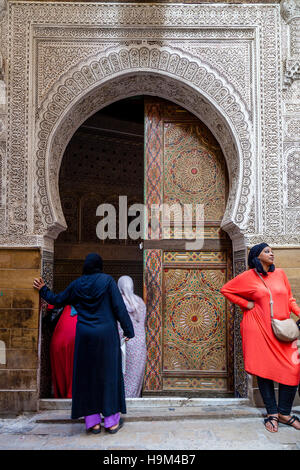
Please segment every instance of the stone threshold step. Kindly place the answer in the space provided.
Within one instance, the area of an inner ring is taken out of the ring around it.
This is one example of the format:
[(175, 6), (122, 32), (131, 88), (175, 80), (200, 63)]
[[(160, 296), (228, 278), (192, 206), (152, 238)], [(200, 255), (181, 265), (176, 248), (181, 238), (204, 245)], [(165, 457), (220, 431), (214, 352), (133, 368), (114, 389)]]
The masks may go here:
[[(249, 406), (249, 399), (235, 398), (194, 398), (172, 397), (146, 397), (144, 398), (130, 398), (126, 399), (127, 410), (150, 408), (162, 408), (175, 407), (177, 408), (186, 407), (221, 406), (227, 407), (228, 406)], [(56, 410), (70, 410), (72, 399), (39, 399), (39, 411)]]
[[(168, 421), (172, 420), (211, 419), (234, 418), (255, 417), (261, 417), (263, 413), (263, 410), (258, 408), (244, 406), (240, 407), (230, 406), (225, 407), (221, 406), (216, 407), (210, 406), (202, 406), (204, 407), (168, 408), (163, 408), (136, 410), (129, 410), (123, 417), (126, 422), (149, 421)], [(60, 424), (73, 423), (82, 423), (84, 422), (83, 418), (74, 420), (70, 419), (70, 412), (66, 410), (62, 410), (58, 411), (48, 411), (40, 412), (35, 418), (36, 423)]]

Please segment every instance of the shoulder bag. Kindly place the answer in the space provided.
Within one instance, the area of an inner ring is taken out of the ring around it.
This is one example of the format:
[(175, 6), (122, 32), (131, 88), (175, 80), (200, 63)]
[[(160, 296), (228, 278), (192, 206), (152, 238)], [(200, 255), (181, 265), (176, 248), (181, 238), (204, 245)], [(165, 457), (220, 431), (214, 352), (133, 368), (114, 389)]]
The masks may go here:
[(273, 310), (273, 301), (271, 292), (269, 288), (260, 274), (256, 271), (258, 275), (268, 290), (270, 295), (270, 303), (271, 323), (274, 335), (281, 341), (286, 342), (291, 342), (299, 338), (300, 332), (297, 323), (291, 318), (283, 320), (274, 319)]

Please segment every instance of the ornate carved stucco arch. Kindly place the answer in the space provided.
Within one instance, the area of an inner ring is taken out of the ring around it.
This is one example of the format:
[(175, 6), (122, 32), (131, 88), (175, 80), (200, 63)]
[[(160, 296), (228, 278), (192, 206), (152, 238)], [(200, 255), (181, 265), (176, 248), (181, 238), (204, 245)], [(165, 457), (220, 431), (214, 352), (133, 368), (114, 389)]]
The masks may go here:
[(233, 237), (235, 232), (240, 233), (246, 226), (254, 187), (253, 174), (251, 168), (252, 138), (252, 130), (248, 112), (244, 102), (231, 84), (207, 64), (177, 49), (145, 45), (123, 47), (117, 47), (83, 61), (63, 75), (53, 87), (43, 102), (39, 112), (37, 139), (37, 197), (40, 207), (41, 217), (36, 217), (35, 232), (55, 238), (66, 226), (60, 202), (58, 185), (60, 164), (67, 144), (77, 128), (92, 114), (111, 103), (131, 96), (143, 94), (158, 96), (172, 101), (188, 109), (207, 125), (220, 143), (226, 159), (229, 172), (230, 186), (228, 201), (222, 224), (223, 228)]

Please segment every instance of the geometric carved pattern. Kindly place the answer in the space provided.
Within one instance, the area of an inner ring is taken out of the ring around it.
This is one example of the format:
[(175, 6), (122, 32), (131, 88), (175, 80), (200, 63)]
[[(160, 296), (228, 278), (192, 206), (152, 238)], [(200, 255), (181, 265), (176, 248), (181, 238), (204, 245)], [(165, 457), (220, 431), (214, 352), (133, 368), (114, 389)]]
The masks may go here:
[(226, 252), (224, 251), (220, 251), (216, 252), (212, 251), (207, 251), (209, 252), (203, 251), (196, 252), (190, 251), (182, 252), (176, 251), (178, 252), (173, 252), (165, 251), (163, 255), (163, 259), (164, 263), (203, 263), (207, 264), (214, 263), (220, 264), (221, 263), (226, 263), (227, 259)]
[(287, 158), (287, 179), (288, 185), (287, 189), (288, 193), (288, 207), (300, 207), (300, 149), (289, 154)]
[(162, 267), (162, 255), (161, 250), (145, 250), (144, 255), (144, 268), (146, 301), (147, 311), (146, 337), (147, 349), (147, 358), (144, 385), (144, 390), (158, 391), (162, 389), (161, 372), (161, 365), (162, 357), (161, 346), (162, 324), (162, 275), (161, 271)]
[[(177, 381), (172, 384), (174, 390), (181, 388), (178, 377), (184, 380), (189, 373), (195, 375), (195, 381), (191, 380), (185, 387), (193, 391), (196, 383), (199, 391), (204, 384), (196, 378), (208, 374), (211, 378), (226, 377), (226, 383), (217, 381), (210, 382), (212, 391), (232, 389), (232, 380), (228, 377), (232, 372), (232, 356), (228, 361), (228, 332), (232, 323), (228, 317), (224, 299), (219, 292), (227, 277), (227, 251), (169, 251), (165, 249), (160, 255), (163, 259), (163, 268), (155, 264), (154, 272), (163, 272), (163, 290), (156, 288), (155, 293), (161, 299), (163, 306), (159, 312), (160, 316), (155, 323), (156, 327), (156, 339), (149, 335), (156, 348), (150, 356), (149, 368), (159, 381), (160, 386), (169, 388), (171, 384), (164, 379), (171, 374), (177, 373)], [(177, 203), (182, 205), (186, 203), (193, 204), (199, 201), (205, 205), (208, 201), (218, 207), (218, 211), (207, 216), (215, 228), (222, 218), (226, 203), (226, 173), (221, 150), (211, 134), (199, 120), (177, 105), (155, 98), (147, 98), (145, 107), (146, 137), (146, 201), (157, 204), (161, 201), (167, 204)], [(183, 181), (184, 170), (191, 167), (191, 172), (186, 176), (192, 180), (196, 173), (196, 183)], [(157, 358), (154, 372), (152, 365), (155, 353)], [(149, 298), (153, 300), (153, 289), (150, 288)], [(146, 283), (147, 292), (150, 286)], [(215, 191), (210, 193), (212, 186)], [(219, 191), (220, 198), (216, 197)]]
[[(247, 112), (240, 98), (231, 91), (229, 86), (224, 79), (219, 77), (208, 65), (195, 62), (194, 58), (183, 55), (179, 51), (148, 46), (135, 46), (130, 48), (114, 48), (84, 62), (77, 68), (69, 71), (66, 79), (65, 77), (54, 87), (45, 103), (44, 109), (41, 113), (40, 128), (38, 135), (39, 139), (38, 164), (38, 177), (39, 191), (46, 192), (43, 188), (46, 174), (46, 150), (51, 132), (54, 127), (60, 120), (64, 109), (84, 97), (86, 90), (97, 87), (99, 82), (117, 73), (123, 73), (134, 68), (158, 72), (162, 75), (166, 72), (172, 76), (190, 81), (193, 86), (209, 95), (211, 101), (221, 108), (223, 113), (235, 128), (235, 132), (246, 144), (242, 146), (243, 166), (251, 156), (251, 126)], [(241, 223), (244, 219), (247, 209), (247, 202), (251, 192), (250, 178), (252, 166), (248, 165), (241, 179), (241, 186), (235, 190), (243, 192), (235, 217), (236, 223)], [(41, 200), (46, 222), (50, 226), (53, 222), (53, 212), (46, 194)], [(236, 200), (236, 191), (233, 196), (233, 184), (230, 195)], [(231, 213), (237, 204), (231, 204)], [(104, 96), (98, 91), (98, 99)], [(55, 173), (58, 164), (52, 167)], [(50, 153), (57, 156), (57, 151)], [(54, 186), (50, 183), (50, 188)]]
[[(170, 251), (166, 249), (160, 255), (163, 259), (164, 287), (155, 289), (155, 302), (164, 305), (158, 313), (160, 317), (149, 316), (155, 318), (156, 337), (149, 332), (148, 336), (155, 346), (150, 354), (150, 363), (148, 367), (164, 388), (166, 374), (177, 373), (180, 378), (184, 378), (188, 372), (197, 376), (208, 373), (213, 377), (219, 374), (226, 376), (228, 387), (232, 386), (232, 381), (227, 378), (232, 369), (227, 362), (227, 330), (229, 324), (225, 307), (225, 301), (219, 292), (227, 277), (227, 251)], [(220, 148), (208, 129), (197, 119), (183, 108), (169, 102), (155, 98), (147, 98), (145, 107), (146, 139), (145, 143), (146, 189), (145, 197), (149, 208), (153, 204), (179, 205), (200, 203), (204, 204), (204, 214), (215, 229), (219, 225), (224, 213), (226, 204), (226, 175), (224, 159)], [(153, 300), (153, 290), (146, 281), (147, 297)], [(166, 241), (167, 237), (159, 224), (157, 233)], [(157, 356), (155, 372), (152, 360)], [(188, 222), (192, 225), (195, 219), (190, 216)], [(154, 272), (161, 271), (155, 263)], [(213, 389), (220, 390), (215, 382)], [(162, 222), (166, 221), (163, 210)], [(154, 390), (158, 390), (156, 381)], [(220, 389), (224, 390), (224, 381)], [(215, 269), (208, 269), (212, 264)], [(191, 390), (194, 382), (190, 382)]]
[(218, 391), (227, 391), (227, 380), (222, 378), (214, 378), (188, 377), (181, 378), (173, 377), (164, 377), (163, 380), (163, 389), (172, 391), (172, 390), (176, 391), (180, 390), (191, 391), (191, 390), (198, 391), (200, 390), (205, 391), (205, 390), (209, 391), (213, 390)]
[(213, 239), (225, 239), (229, 236), (219, 227), (215, 226), (192, 227), (186, 226), (182, 227), (164, 227), (163, 229), (168, 231), (169, 238), (175, 239), (177, 238), (181, 239), (185, 238), (190, 239), (194, 239), (198, 234), (198, 238)]
[[(162, 255), (162, 251), (158, 250), (145, 250), (144, 258), (145, 288), (147, 308), (147, 359), (144, 390), (162, 390), (161, 364), (162, 360)], [(155, 204), (161, 205), (162, 199), (162, 190), (163, 174), (162, 170), (163, 154), (162, 128), (161, 121), (161, 107), (159, 102), (145, 98), (144, 104), (145, 128), (145, 200), (148, 211), (148, 227), (149, 237), (161, 238), (161, 225), (160, 220), (157, 227), (152, 228), (153, 224), (150, 224), (151, 218), (151, 206)]]
[(210, 371), (212, 378), (215, 372), (227, 373), (227, 326), (225, 302), (220, 293), (220, 289), (226, 280), (225, 270), (173, 269), (164, 269), (165, 300), (163, 334), (163, 371), (184, 371), (194, 371), (198, 373)]
[[(145, 184), (146, 204), (149, 216), (151, 216), (151, 206), (156, 204), (159, 205), (162, 203), (163, 174), (163, 170), (162, 166), (163, 162), (163, 138), (162, 131), (161, 108), (160, 103), (155, 100), (148, 101), (150, 100), (145, 97), (145, 158), (145, 163), (146, 173)], [(153, 237), (161, 238), (161, 225), (160, 221), (153, 234), (150, 224), (148, 230), (149, 234), (149, 238)]]
[[(47, 313), (47, 303), (43, 300), (41, 300), (40, 311), (40, 332), (41, 336), (40, 349), (40, 369), (39, 373), (41, 378), (40, 383), (40, 389), (39, 393), (42, 398), (51, 396), (51, 373), (50, 354), (49, 354), (51, 338), (53, 332), (53, 328), (51, 329), (45, 320)], [(49, 288), (53, 288), (53, 252), (42, 251), (42, 258), (41, 275)]]
[(170, 204), (193, 204), (197, 199), (197, 204), (202, 204), (203, 206), (205, 220), (221, 221), (223, 217), (226, 205), (226, 194), (225, 161), (218, 143), (216, 142), (211, 133), (199, 120), (193, 122), (193, 116), (187, 112), (186, 120), (188, 117), (191, 122), (170, 122), (166, 119), (164, 123), (164, 202)]
[(212, 44), (208, 43), (202, 45), (191, 42), (186, 42), (180, 43), (180, 41), (173, 42), (175, 47), (179, 47), (183, 50), (197, 57), (208, 63), (222, 75), (226, 77), (234, 86), (244, 101), (247, 109), (251, 109), (251, 88), (248, 83), (251, 79), (251, 63), (249, 45), (250, 41), (254, 38), (254, 33), (250, 30), (247, 35), (244, 35), (244, 40), (235, 45), (231, 44), (230, 49), (225, 42), (216, 43)]
[(5, 179), (5, 160), (6, 153), (5, 144), (4, 142), (0, 142), (0, 234), (4, 234), (5, 232), (5, 211), (6, 213), (4, 201), (5, 193), (4, 183)]
[[(290, 239), (288, 233), (284, 239), (283, 193), (279, 178), (282, 171), (280, 152), (281, 139), (280, 122), (281, 95), (280, 90), (280, 18), (278, 5), (232, 5), (204, 4), (152, 5), (72, 4), (37, 2), (8, 3), (8, 58), (9, 68), (8, 153), (9, 157), (7, 185), (8, 235), (14, 243), (26, 243), (25, 234), (43, 235), (48, 227), (40, 225), (39, 232), (33, 232), (33, 227), (27, 224), (26, 216), (30, 214), (32, 220), (31, 194), (26, 192), (27, 172), (27, 157), (34, 154), (28, 146), (28, 136), (36, 135), (33, 122), (28, 119), (31, 114), (30, 92), (33, 98), (37, 97), (36, 89), (30, 90), (30, 77), (39, 77), (40, 72), (33, 68), (39, 66), (32, 61), (31, 45), (47, 38), (56, 38), (56, 29), (60, 44), (75, 48), (73, 40), (94, 48), (96, 40), (101, 51), (109, 44), (134, 43), (134, 39), (142, 40), (149, 35), (154, 44), (162, 35), (162, 25), (176, 37), (180, 48), (181, 37), (185, 40), (202, 38), (201, 47), (204, 41), (214, 41), (222, 30), (229, 42), (228, 48), (237, 46), (235, 39), (249, 38), (253, 46), (252, 77), (261, 76), (261, 127), (258, 123), (256, 113), (258, 104), (255, 99), (257, 89), (252, 88), (251, 117), (261, 135), (261, 140), (262, 196), (263, 205), (262, 218), (262, 231), (269, 234), (269, 238), (279, 235), (283, 244)], [(238, 195), (240, 213), (229, 197), (229, 215), (235, 214), (246, 221), (248, 202), (254, 189), (253, 171), (256, 164), (255, 157), (247, 162), (243, 159), (230, 167), (233, 181), (238, 181), (238, 190), (243, 176), (245, 185)], [(44, 172), (42, 160), (39, 183), (43, 183), (43, 190), (39, 193), (44, 222), (51, 213), (53, 200), (49, 201), (46, 185), (41, 179), (50, 177)], [(180, 79), (193, 88), (193, 82), (186, 73), (199, 64), (196, 59), (183, 74), (185, 57), (178, 51), (179, 60), (174, 54), (171, 65), (179, 64)], [(247, 145), (247, 137), (239, 134), (238, 140), (239, 151), (245, 155), (245, 151), (252, 153), (252, 148)], [(198, 88), (200, 96), (208, 96), (212, 90), (202, 89), (202, 85)], [(142, 61), (138, 66), (128, 69), (129, 73), (142, 69)], [(234, 119), (228, 118), (229, 127), (234, 127)], [(231, 83), (230, 67), (226, 76)], [(27, 235), (27, 244), (35, 237)], [(223, 80), (222, 71), (218, 71), (221, 83)], [(114, 69), (115, 76), (122, 72)], [(197, 107), (197, 98), (194, 102), (195, 112)], [(273, 172), (271, 178), (269, 171), (270, 166)], [(272, 194), (272, 198), (266, 198), (267, 194)], [(99, 40), (105, 37), (105, 44)], [(208, 71), (207, 65), (203, 63), (203, 67)], [(207, 48), (207, 56), (212, 57)], [(166, 98), (172, 99), (170, 92)], [(299, 238), (293, 236), (294, 243)], [(147, 50), (144, 56), (147, 62)], [(51, 210), (47, 212), (48, 203)], [(243, 168), (242, 160), (246, 163)]]
[[(247, 398), (248, 392), (248, 377), (244, 367), (242, 340), (240, 329), (240, 324), (243, 317), (243, 313), (241, 309), (236, 305), (231, 304), (229, 308), (231, 309), (232, 315), (234, 319), (234, 340), (232, 343), (235, 351), (234, 358), (234, 373), (235, 393), (237, 397)], [(234, 275), (236, 276), (240, 274), (246, 270), (245, 254), (245, 250), (241, 250), (234, 253)]]

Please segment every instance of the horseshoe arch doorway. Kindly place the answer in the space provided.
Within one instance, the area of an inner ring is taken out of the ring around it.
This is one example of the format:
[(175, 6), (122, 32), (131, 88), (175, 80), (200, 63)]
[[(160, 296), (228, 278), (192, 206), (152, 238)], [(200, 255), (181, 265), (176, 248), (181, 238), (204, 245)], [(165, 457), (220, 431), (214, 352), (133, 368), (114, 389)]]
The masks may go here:
[[(180, 106), (160, 98), (141, 95), (119, 101), (99, 111), (82, 124), (72, 137), (65, 151), (60, 170), (59, 186), (61, 202), (68, 229), (60, 234), (55, 242), (54, 261), (54, 291), (60, 291), (81, 273), (83, 260), (87, 253), (97, 250), (103, 258), (105, 271), (117, 280), (122, 274), (130, 275), (134, 281), (136, 294), (143, 297), (147, 305), (147, 361), (142, 395), (219, 396), (230, 396), (233, 392), (233, 314), (218, 291), (221, 286), (232, 274), (232, 251), (230, 238), (220, 227), (228, 196), (228, 177), (226, 163), (220, 146), (210, 131), (200, 120)], [(100, 204), (110, 204), (116, 208), (116, 229), (119, 234), (119, 196), (127, 196), (127, 205), (148, 203), (154, 190), (158, 194), (160, 202), (181, 204), (199, 202), (204, 204), (205, 224), (204, 228), (205, 240), (201, 250), (185, 250), (185, 241), (171, 222), (171, 238), (165, 240), (163, 232), (159, 241), (145, 240), (141, 251), (142, 239), (132, 240), (128, 238), (99, 240), (95, 229), (99, 221), (95, 211)], [(50, 327), (43, 330), (41, 389), (43, 397), (53, 396), (49, 351), (52, 332)], [(157, 171), (162, 175), (158, 182)]]

